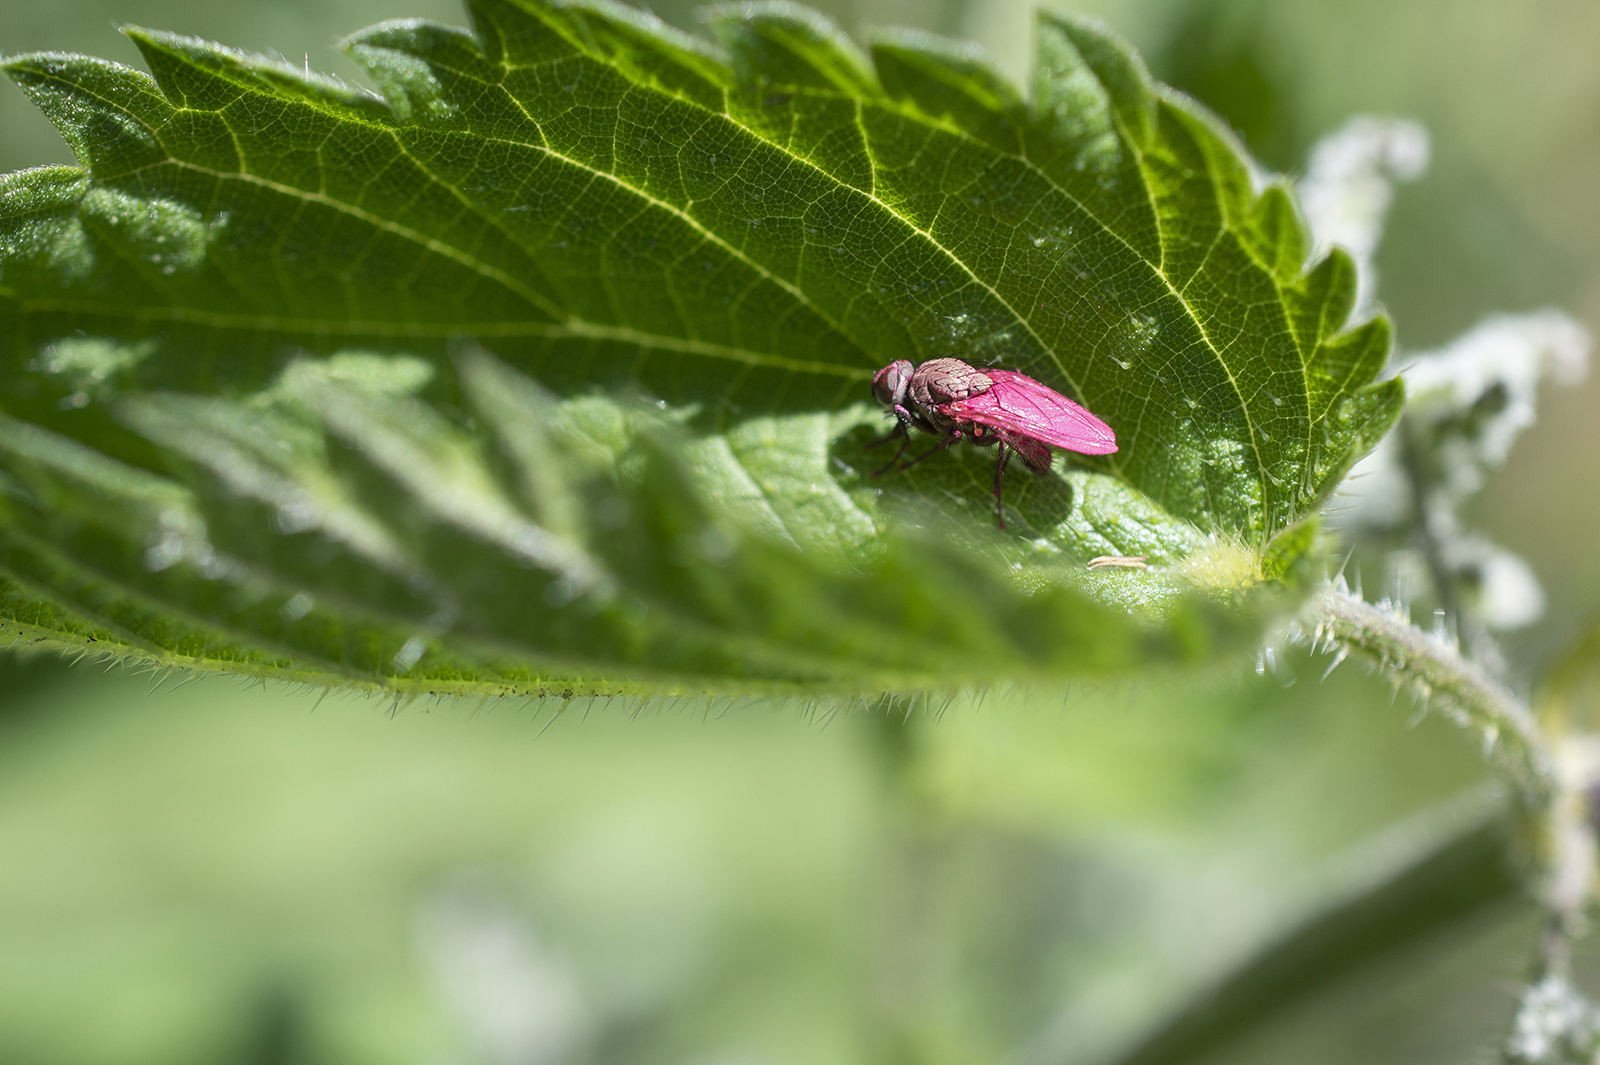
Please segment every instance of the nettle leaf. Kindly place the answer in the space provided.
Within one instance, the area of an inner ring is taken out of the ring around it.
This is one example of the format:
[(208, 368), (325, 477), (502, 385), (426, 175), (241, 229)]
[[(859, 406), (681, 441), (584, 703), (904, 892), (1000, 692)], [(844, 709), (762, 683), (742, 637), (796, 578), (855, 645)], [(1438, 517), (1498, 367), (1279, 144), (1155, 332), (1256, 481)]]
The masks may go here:
[[(0, 177), (0, 360), (1, 616), (27, 638), (262, 674), (423, 690), (886, 690), (1113, 671), (1157, 659), (1200, 660), (1249, 637), (1262, 607), (1237, 598), (1305, 549), (1317, 506), (1399, 412), (1398, 383), (1374, 384), (1390, 346), (1384, 319), (1348, 328), (1355, 270), (1340, 252), (1307, 269), (1305, 230), (1283, 186), (1257, 187), (1241, 148), (1195, 103), (1152, 82), (1134, 53), (1093, 22), (1045, 16), (1030, 101), (967, 52), (915, 34), (883, 35), (864, 57), (819, 15), (785, 4), (716, 11), (709, 45), (620, 6), (471, 0), (472, 32), (409, 19), (367, 29), (346, 44), (383, 97), (280, 63), (176, 35), (129, 29), (155, 77), (82, 55), (40, 54), (10, 59), (6, 70), (61, 128), (82, 164)], [(993, 529), (991, 454), (964, 447), (873, 481), (867, 447), (886, 427), (867, 402), (872, 371), (893, 359), (943, 356), (1019, 369), (1082, 401), (1117, 430), (1120, 452), (1008, 478), (1008, 533)], [(1149, 555), (1152, 571), (1084, 571), (1096, 554)]]

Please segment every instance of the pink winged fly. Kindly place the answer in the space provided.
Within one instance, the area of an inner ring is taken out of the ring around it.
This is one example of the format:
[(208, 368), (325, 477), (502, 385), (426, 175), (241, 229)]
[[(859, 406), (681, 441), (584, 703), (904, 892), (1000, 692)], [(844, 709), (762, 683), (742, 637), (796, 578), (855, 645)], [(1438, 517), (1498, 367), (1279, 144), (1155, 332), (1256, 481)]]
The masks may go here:
[[(892, 462), (872, 475), (910, 467), (963, 438), (979, 446), (999, 447), (993, 492), (1000, 529), (1005, 528), (1001, 491), (1003, 474), (1010, 454), (1014, 451), (1034, 473), (1045, 473), (1050, 467), (1050, 446), (1096, 456), (1118, 451), (1114, 432), (1107, 424), (1080, 405), (1021, 372), (999, 369), (980, 369), (959, 359), (947, 357), (928, 360), (918, 366), (907, 360), (896, 360), (878, 371), (873, 380), (873, 395), (898, 421), (888, 439), (902, 438), (901, 446)], [(899, 461), (909, 446), (912, 427), (943, 439), (933, 449), (902, 465)]]

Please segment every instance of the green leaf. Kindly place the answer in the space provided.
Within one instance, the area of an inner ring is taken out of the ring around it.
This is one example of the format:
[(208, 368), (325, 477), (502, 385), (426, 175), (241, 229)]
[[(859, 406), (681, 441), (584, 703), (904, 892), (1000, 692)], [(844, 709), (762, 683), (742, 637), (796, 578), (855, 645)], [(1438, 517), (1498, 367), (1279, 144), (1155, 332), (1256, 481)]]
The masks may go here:
[[(1306, 271), (1304, 226), (1281, 186), (1258, 193), (1242, 151), (1196, 104), (1153, 83), (1135, 54), (1096, 23), (1047, 16), (1029, 103), (969, 52), (907, 33), (877, 39), (867, 60), (820, 16), (786, 4), (718, 10), (712, 47), (619, 6), (474, 0), (472, 33), (416, 20), (381, 24), (347, 42), (383, 99), (298, 68), (167, 33), (129, 29), (155, 77), (81, 55), (23, 55), (6, 69), (61, 128), (83, 164), (0, 178), (0, 391), (10, 616), (33, 638), (96, 641), (221, 667), (432, 688), (783, 687), (864, 691), (1125, 669), (1152, 655), (1190, 661), (1230, 645), (1256, 622), (1231, 600), (1305, 550), (1307, 519), (1398, 412), (1398, 384), (1374, 384), (1390, 345), (1382, 318), (1347, 330), (1355, 274), (1340, 252)], [(867, 382), (890, 359), (947, 355), (1020, 369), (1085, 403), (1118, 431), (1119, 453), (1007, 478), (1008, 537), (993, 536), (988, 455), (953, 452), (872, 483)], [(1094, 554), (1147, 555), (1157, 570), (1083, 573)]]
[[(29, 599), (10, 608), (16, 621), (107, 645), (192, 656), (201, 664), (265, 674), (436, 691), (750, 690), (865, 691), (1123, 671), (1149, 660), (1201, 660), (1250, 631), (1250, 621), (1173, 593), (1151, 604), (1159, 628), (1091, 599), (1068, 564), (1030, 566), (1025, 588), (997, 557), (969, 549), (960, 536), (879, 535), (869, 499), (857, 499), (819, 474), (833, 434), (825, 418), (809, 415), (747, 420), (736, 431), (685, 440), (672, 415), (589, 396), (561, 401), (485, 353), (468, 350), (457, 361), (479, 430), (451, 423), (410, 391), (430, 378), (425, 362), (355, 354), (291, 363), (271, 388), (240, 401), (175, 393), (137, 393), (115, 401), (115, 417), (162, 447), (186, 483), (123, 464), (62, 436), (10, 418), (0, 419), (0, 465), (9, 475), (4, 565), (19, 579), (65, 602), (75, 620), (37, 620), (43, 608)], [(183, 625), (147, 605), (176, 605)], [(250, 656), (245, 644), (269, 647), (276, 656)]]

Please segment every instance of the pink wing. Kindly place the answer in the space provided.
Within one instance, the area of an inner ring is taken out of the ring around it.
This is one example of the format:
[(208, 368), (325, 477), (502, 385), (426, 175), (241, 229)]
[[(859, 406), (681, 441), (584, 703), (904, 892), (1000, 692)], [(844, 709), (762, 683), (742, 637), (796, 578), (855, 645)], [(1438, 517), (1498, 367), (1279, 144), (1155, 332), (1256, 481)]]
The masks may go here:
[(978, 395), (942, 405), (941, 411), (956, 420), (969, 420), (994, 427), (1007, 429), (1057, 447), (1085, 454), (1108, 454), (1118, 451), (1114, 432), (1109, 426), (1085, 408), (1037, 381), (1018, 372), (986, 368), (981, 371), (993, 381), (992, 388)]

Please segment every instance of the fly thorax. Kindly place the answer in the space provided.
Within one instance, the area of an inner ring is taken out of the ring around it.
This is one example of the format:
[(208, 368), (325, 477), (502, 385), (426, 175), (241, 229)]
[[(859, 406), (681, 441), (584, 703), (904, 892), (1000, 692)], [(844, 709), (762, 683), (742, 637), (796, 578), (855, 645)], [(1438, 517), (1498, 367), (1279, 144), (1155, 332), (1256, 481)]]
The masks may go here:
[(970, 398), (987, 392), (992, 386), (992, 380), (978, 369), (961, 360), (953, 358), (940, 358), (927, 361), (918, 366), (910, 381), (910, 397), (913, 403), (926, 408)]

